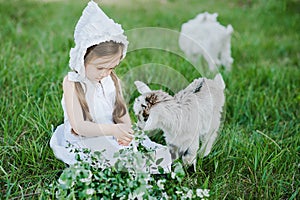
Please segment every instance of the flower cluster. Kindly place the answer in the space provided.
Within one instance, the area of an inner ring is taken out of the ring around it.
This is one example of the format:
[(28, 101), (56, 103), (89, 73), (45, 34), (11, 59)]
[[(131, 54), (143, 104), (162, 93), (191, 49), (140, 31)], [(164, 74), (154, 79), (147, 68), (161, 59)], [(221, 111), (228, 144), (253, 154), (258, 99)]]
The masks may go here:
[[(79, 154), (78, 158), (79, 162), (65, 169), (60, 176), (57, 182), (50, 186), (47, 192), (50, 197), (60, 199), (209, 199), (209, 190), (205, 189), (192, 189), (185, 186), (182, 182), (185, 176), (185, 172), (180, 162), (174, 164), (171, 173), (154, 175), (150, 173), (150, 169), (154, 166), (158, 167), (158, 171), (162, 171), (159, 167), (159, 162), (155, 162), (151, 154), (152, 150), (141, 146), (140, 143), (143, 139), (143, 132), (136, 130), (135, 139), (135, 144), (129, 148), (123, 149), (115, 154), (117, 161), (114, 166), (110, 166), (107, 160), (102, 156), (102, 152), (91, 152), (87, 150), (77, 150)], [(85, 159), (81, 158), (83, 154)]]

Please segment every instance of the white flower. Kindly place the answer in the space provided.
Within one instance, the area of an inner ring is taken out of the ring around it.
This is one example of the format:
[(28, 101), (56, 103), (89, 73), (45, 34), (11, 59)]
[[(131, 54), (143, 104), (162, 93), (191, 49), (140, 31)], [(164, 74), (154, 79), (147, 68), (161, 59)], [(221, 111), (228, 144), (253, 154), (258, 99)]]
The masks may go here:
[(58, 181), (60, 185), (63, 185), (69, 187), (73, 187), (75, 183), (76, 182), (72, 181), (71, 182), (71, 185), (67, 185), (70, 184), (68, 181), (69, 181), (71, 180), (62, 180), (60, 177)]
[(157, 185), (162, 191), (164, 188), (164, 184), (162, 184), (166, 182), (166, 180), (159, 180), (157, 181)]
[(163, 197), (166, 199), (170, 198), (169, 197), (166, 192), (163, 192), (162, 194), (162, 198)]
[(130, 200), (135, 198), (131, 192), (128, 197), (129, 200), (130, 198)]
[(201, 189), (197, 189), (196, 192), (196, 196), (202, 198), (203, 198), (203, 190)]
[(90, 188), (86, 190), (86, 194), (89, 195), (93, 195), (95, 192), (95, 190), (91, 188)]
[(176, 175), (176, 173), (175, 172), (171, 172), (171, 178), (174, 179), (175, 179)]
[(187, 194), (186, 193), (187, 198), (192, 199), (193, 195), (193, 191), (191, 190), (189, 190)]
[(59, 184), (64, 185), (66, 184), (66, 181), (63, 180), (59, 178), (58, 180)]
[(209, 197), (209, 190), (208, 189), (204, 189), (203, 191), (203, 195), (206, 197)]
[(149, 191), (152, 187), (153, 189), (153, 186), (152, 185), (147, 183), (145, 186)]
[(181, 191), (175, 191), (175, 193), (179, 195), (179, 194), (183, 194), (183, 192)]
[(92, 180), (89, 178), (83, 178), (79, 180), (84, 183), (88, 183)]
[(197, 197), (203, 198), (204, 197), (209, 197), (209, 190), (207, 189), (202, 190), (204, 189), (197, 189), (196, 192)]
[(86, 171), (88, 170), (84, 171), (88, 173), (88, 177), (82, 178), (80, 178), (80, 182), (87, 183), (91, 182), (92, 174), (92, 172), (90, 171)]
[(133, 193), (130, 193), (128, 199), (134, 199), (143, 200), (143, 196), (145, 193), (144, 192), (140, 192), (138, 195), (135, 190)]
[(133, 151), (135, 153), (139, 152), (138, 151), (137, 146), (135, 140), (133, 143), (132, 141)]

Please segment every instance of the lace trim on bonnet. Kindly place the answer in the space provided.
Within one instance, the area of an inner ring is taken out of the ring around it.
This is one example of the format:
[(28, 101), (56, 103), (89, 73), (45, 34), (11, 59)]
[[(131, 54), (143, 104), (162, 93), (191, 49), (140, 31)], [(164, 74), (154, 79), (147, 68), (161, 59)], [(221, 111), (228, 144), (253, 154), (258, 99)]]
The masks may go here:
[(76, 82), (81, 82), (85, 80), (84, 56), (88, 47), (104, 42), (109, 41), (113, 41), (124, 44), (123, 55), (122, 59), (124, 59), (126, 55), (128, 43), (127, 38), (124, 34), (124, 30), (122, 28), (120, 24), (116, 23), (105, 14), (98, 6), (94, 1), (90, 1), (84, 10), (75, 28), (74, 35), (75, 47), (70, 49), (70, 57), (69, 66), (73, 71), (68, 73), (68, 80)]

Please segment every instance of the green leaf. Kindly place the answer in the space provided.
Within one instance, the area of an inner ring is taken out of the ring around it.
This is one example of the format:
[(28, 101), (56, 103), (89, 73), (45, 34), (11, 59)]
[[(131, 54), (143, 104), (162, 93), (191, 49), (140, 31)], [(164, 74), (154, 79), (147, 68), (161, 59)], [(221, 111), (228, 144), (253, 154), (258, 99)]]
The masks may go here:
[(164, 169), (160, 166), (158, 166), (158, 170), (160, 174), (164, 174)]
[(164, 158), (161, 158), (156, 161), (156, 165), (158, 165), (162, 163), (163, 159)]

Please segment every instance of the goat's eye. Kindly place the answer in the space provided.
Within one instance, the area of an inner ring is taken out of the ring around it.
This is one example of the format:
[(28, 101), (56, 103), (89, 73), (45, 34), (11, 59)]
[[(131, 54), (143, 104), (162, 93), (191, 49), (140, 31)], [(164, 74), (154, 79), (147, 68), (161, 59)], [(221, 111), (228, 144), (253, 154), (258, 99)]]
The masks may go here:
[(148, 106), (145, 105), (143, 104), (140, 106), (144, 109)]

